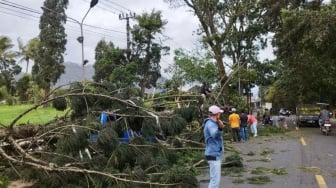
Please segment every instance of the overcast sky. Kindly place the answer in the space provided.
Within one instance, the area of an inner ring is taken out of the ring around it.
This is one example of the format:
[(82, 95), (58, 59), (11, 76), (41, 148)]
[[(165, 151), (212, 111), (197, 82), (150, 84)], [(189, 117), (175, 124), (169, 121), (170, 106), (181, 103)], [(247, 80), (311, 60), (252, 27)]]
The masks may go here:
[[(163, 58), (161, 64), (162, 68), (165, 68), (172, 64), (173, 56), (173, 50), (179, 48), (191, 50), (195, 49), (200, 46), (198, 38), (194, 33), (198, 27), (199, 23), (196, 17), (186, 7), (173, 9), (166, 3), (162, 0), (99, 0), (98, 4), (91, 9), (84, 21), (83, 29), (84, 33), (84, 58), (89, 60), (89, 64), (94, 64), (94, 50), (97, 43), (102, 39), (113, 42), (117, 46), (121, 48), (126, 48), (126, 20), (120, 20), (119, 15), (123, 13), (126, 14), (131, 12), (139, 15), (145, 12), (151, 12), (153, 9), (162, 11), (163, 19), (168, 21), (163, 34), (170, 39), (163, 42), (171, 48), (171, 55)], [(19, 36), (25, 45), (31, 39), (38, 36), (40, 31), (38, 27), (43, 4), (44, 0), (0, 0), (0, 21), (1, 25), (0, 32), (0, 36), (8, 36), (12, 39), (12, 43), (17, 46), (17, 39)], [(77, 39), (80, 34), (80, 25), (71, 20), (81, 21), (88, 10), (91, 0), (70, 0), (66, 13), (69, 19), (66, 25), (67, 43), (65, 57), (65, 62), (73, 62), (81, 64), (81, 46)], [(270, 48), (260, 54), (261, 59), (272, 58), (272, 51)], [(135, 22), (130, 19), (130, 23), (132, 26)]]
[[(84, 43), (85, 59), (88, 59), (91, 65), (94, 61), (94, 50), (98, 41), (102, 39), (113, 42), (117, 47), (126, 48), (126, 20), (119, 20), (119, 14), (134, 13), (138, 15), (147, 12), (151, 12), (153, 9), (162, 11), (163, 19), (168, 21), (163, 34), (170, 39), (163, 42), (172, 48), (171, 55), (174, 49), (178, 48), (193, 49), (197, 44), (197, 38), (193, 33), (198, 26), (198, 22), (191, 12), (186, 11), (186, 8), (171, 9), (163, 0), (99, 0), (98, 4), (91, 9), (84, 21), (83, 29), (84, 33)], [(0, 24), (1, 22), (0, 36), (7, 36), (11, 38), (14, 45), (17, 45), (17, 39), (19, 36), (25, 45), (31, 39), (38, 36), (40, 32), (38, 26), (44, 0), (0, 0)], [(69, 19), (65, 27), (68, 41), (66, 48), (65, 61), (68, 61), (77, 63), (81, 62), (81, 46), (77, 39), (80, 34), (80, 25), (70, 20), (76, 20), (80, 22), (89, 8), (90, 0), (70, 0), (66, 13)], [(167, 67), (172, 60), (172, 56), (164, 58), (161, 67)], [(135, 22), (130, 19), (130, 23), (132, 26)]]

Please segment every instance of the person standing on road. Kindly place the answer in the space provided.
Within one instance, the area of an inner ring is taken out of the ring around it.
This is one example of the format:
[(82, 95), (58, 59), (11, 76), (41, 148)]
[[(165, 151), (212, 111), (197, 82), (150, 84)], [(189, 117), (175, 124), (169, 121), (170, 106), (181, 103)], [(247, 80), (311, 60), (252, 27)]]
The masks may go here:
[(242, 110), (240, 116), (240, 130), (241, 136), (243, 141), (247, 141), (248, 139), (247, 125), (248, 123), (248, 117), (244, 110)]
[(258, 122), (257, 120), (253, 115), (249, 114), (248, 117), (248, 122), (250, 125), (251, 132), (255, 138), (257, 135), (257, 126)]
[(210, 180), (208, 188), (220, 188), (221, 168), (222, 156), (224, 152), (224, 146), (222, 134), (223, 134), (223, 129), (225, 126), (222, 120), (220, 120), (220, 115), (224, 111), (218, 107), (219, 106), (213, 105), (209, 107), (209, 117), (205, 119), (203, 124), (204, 128), (203, 131), (205, 142), (205, 156), (209, 165)]
[(236, 110), (237, 109), (233, 108), (231, 109), (231, 113), (228, 118), (229, 118), (229, 121), (232, 133), (233, 141), (235, 142), (239, 142), (241, 141), (240, 130), (240, 118), (238, 114), (237, 115)]

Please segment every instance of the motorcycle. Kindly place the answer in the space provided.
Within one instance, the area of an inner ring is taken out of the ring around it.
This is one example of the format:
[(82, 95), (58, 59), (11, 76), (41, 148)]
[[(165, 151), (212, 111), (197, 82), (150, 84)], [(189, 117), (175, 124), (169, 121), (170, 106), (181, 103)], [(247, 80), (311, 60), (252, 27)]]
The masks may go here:
[(267, 116), (269, 117), (264, 116), (262, 122), (263, 125), (268, 125), (272, 126), (273, 125), (273, 121), (271, 117)]
[(331, 124), (330, 120), (325, 120), (323, 124), (321, 122), (320, 129), (321, 133), (327, 136), (331, 133)]

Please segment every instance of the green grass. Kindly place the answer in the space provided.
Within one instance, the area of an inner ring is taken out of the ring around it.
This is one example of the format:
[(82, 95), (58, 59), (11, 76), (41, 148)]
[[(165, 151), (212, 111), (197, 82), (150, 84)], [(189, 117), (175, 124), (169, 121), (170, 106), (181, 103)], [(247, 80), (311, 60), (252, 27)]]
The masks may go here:
[[(26, 114), (17, 121), (15, 125), (24, 124), (41, 124), (46, 123), (52, 120), (57, 116), (59, 117), (64, 115), (67, 111), (58, 111), (55, 109), (50, 107), (46, 108), (40, 107), (35, 110), (33, 110)], [(6, 126), (10, 124), (13, 120), (28, 109), (32, 107), (34, 105), (15, 105), (11, 106), (5, 105), (0, 105), (0, 124), (1, 126), (5, 125)]]

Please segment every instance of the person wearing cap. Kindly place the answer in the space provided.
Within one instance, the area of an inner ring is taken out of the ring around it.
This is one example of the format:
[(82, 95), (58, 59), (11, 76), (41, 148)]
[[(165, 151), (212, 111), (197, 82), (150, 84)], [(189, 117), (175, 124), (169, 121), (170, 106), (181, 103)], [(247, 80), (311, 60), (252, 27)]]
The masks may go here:
[(233, 141), (235, 142), (239, 142), (241, 141), (240, 130), (240, 116), (236, 113), (236, 109), (234, 108), (231, 109), (231, 114), (229, 116), (229, 121), (232, 133)]
[(222, 120), (220, 120), (220, 116), (223, 111), (222, 109), (215, 105), (213, 105), (209, 107), (209, 117), (205, 119), (203, 124), (204, 128), (203, 131), (205, 142), (205, 156), (209, 165), (210, 180), (208, 188), (216, 188), (220, 187), (221, 169), (221, 164), (222, 158), (224, 151), (224, 146), (222, 134), (223, 134), (223, 129), (225, 126)]

